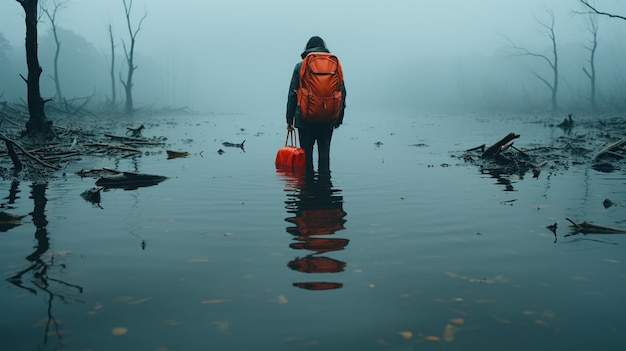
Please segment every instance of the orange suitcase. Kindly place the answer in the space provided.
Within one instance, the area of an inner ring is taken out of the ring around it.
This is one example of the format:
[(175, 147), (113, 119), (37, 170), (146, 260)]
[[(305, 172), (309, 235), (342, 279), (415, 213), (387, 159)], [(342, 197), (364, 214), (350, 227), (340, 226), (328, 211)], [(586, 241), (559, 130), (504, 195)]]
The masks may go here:
[(294, 131), (288, 131), (287, 138), (284, 146), (279, 149), (276, 156), (275, 164), (277, 169), (287, 170), (291, 170), (300, 168), (304, 168), (306, 164), (305, 158), (305, 154), (304, 149), (298, 147), (294, 141)]

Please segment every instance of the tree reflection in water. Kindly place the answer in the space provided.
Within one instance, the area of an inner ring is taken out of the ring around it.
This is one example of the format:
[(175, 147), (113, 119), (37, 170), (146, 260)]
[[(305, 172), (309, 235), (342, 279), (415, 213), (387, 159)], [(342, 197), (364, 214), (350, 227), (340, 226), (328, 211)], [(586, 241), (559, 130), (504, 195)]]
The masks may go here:
[[(347, 263), (327, 256), (326, 253), (343, 250), (349, 243), (348, 239), (328, 237), (344, 229), (346, 213), (343, 209), (343, 197), (340, 189), (334, 188), (329, 176), (307, 177), (302, 173), (277, 170), (286, 182), (285, 190), (287, 193), (286, 208), (291, 217), (284, 219), (294, 225), (285, 228), (287, 232), (294, 236), (294, 242), (289, 246), (296, 250), (306, 250), (312, 252), (302, 257), (297, 257), (288, 263), (289, 268), (304, 273), (338, 273), (344, 271)], [(292, 285), (301, 288), (311, 290), (324, 290), (341, 288), (343, 284), (338, 282), (318, 281), (311, 282), (296, 282)]]
[[(76, 296), (83, 292), (83, 287), (55, 278), (50, 275), (53, 271), (61, 271), (66, 268), (66, 263), (63, 258), (63, 254), (48, 253), (50, 245), (47, 229), (48, 222), (45, 213), (45, 207), (47, 203), (46, 193), (47, 183), (33, 183), (31, 187), (31, 198), (34, 202), (34, 210), (30, 213), (33, 223), (36, 227), (34, 252), (27, 256), (28, 266), (7, 279), (10, 283), (35, 295), (43, 292), (47, 297), (47, 316), (45, 326), (43, 342), (48, 345), (48, 335), (56, 335), (58, 342), (62, 347), (63, 343), (59, 320), (53, 316), (53, 302), (55, 298), (65, 303), (79, 301)], [(17, 190), (19, 183), (11, 189), (14, 197), (19, 191)]]

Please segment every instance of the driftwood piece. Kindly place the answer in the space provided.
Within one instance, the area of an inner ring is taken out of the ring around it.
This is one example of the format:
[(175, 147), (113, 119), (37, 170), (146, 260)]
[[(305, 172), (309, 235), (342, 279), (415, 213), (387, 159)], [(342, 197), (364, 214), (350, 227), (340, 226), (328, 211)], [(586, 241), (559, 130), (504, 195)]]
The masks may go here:
[(101, 186), (97, 186), (92, 188), (85, 191), (80, 195), (84, 200), (93, 204), (99, 204), (101, 201), (101, 191), (105, 188)]
[(626, 229), (623, 229), (595, 224), (586, 222), (577, 223), (568, 218), (565, 219), (570, 222), (574, 228), (575, 228), (580, 232), (587, 234), (617, 234), (626, 233)]
[(487, 144), (484, 144), (477, 146), (466, 150), (466, 152), (477, 151), (475, 150), (480, 150), (484, 152), (486, 145)]
[(500, 149), (514, 139), (518, 138), (521, 136), (520, 135), (513, 132), (511, 132), (504, 137), (499, 141), (492, 145), (484, 151), (481, 157), (483, 158), (487, 158), (492, 157), (503, 151)]
[(120, 136), (116, 135), (109, 134), (105, 134), (103, 135), (111, 139), (120, 141), (126, 144), (130, 144), (153, 145), (160, 145), (165, 144), (161, 141), (159, 141), (141, 137)]
[(85, 146), (96, 147), (104, 147), (106, 148), (119, 150), (132, 152), (137, 153), (142, 153), (142, 151), (138, 149), (129, 146), (123, 145), (108, 144), (98, 143), (93, 143), (89, 144), (85, 144)]
[(128, 172), (114, 170), (106, 168), (103, 170), (120, 172), (115, 174), (102, 176), (96, 181), (96, 185), (106, 188), (114, 188), (135, 189), (139, 187), (143, 187), (155, 185), (167, 179), (167, 177), (157, 175)]
[(23, 166), (21, 161), (17, 155), (16, 153), (12, 142), (8, 140), (4, 139), (5, 143), (6, 143), (7, 151), (14, 165), (15, 171), (17, 171), (18, 172), (22, 170)]
[(239, 148), (243, 150), (244, 150), (244, 145), (246, 140), (245, 140), (240, 143), (224, 142), (222, 144), (223, 146), (228, 147), (232, 147)]
[(16, 147), (28, 157), (41, 165), (45, 167), (50, 168), (57, 170), (61, 168), (44, 161), (33, 155), (26, 150), (20, 145), (14, 141), (8, 138), (2, 134), (0, 134), (0, 139), (5, 141), (7, 144), (10, 143)]
[(168, 156), (167, 159), (171, 159), (185, 157), (189, 156), (189, 152), (183, 151), (170, 150), (166, 150)]
[(626, 146), (626, 138), (624, 138), (610, 145), (603, 149), (599, 152), (597, 154), (594, 158), (594, 161), (597, 161), (605, 156), (609, 155), (610, 156), (616, 158), (622, 158), (625, 156), (617, 153), (617, 152), (622, 151), (623, 151)]
[(127, 127), (127, 133), (126, 131), (127, 136), (129, 133), (131, 137), (140, 137), (141, 135), (141, 130), (143, 130), (145, 128), (143, 124), (136, 128)]

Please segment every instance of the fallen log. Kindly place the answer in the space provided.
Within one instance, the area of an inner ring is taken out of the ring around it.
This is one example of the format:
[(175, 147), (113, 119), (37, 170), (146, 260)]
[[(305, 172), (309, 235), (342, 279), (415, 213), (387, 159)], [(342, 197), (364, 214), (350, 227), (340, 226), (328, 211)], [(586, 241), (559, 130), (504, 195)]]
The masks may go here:
[(617, 234), (626, 233), (626, 229), (623, 229), (595, 224), (586, 222), (577, 223), (568, 218), (565, 219), (571, 223), (572, 223), (572, 227), (576, 228), (580, 232), (586, 234)]
[(507, 144), (514, 139), (518, 138), (521, 136), (520, 135), (513, 132), (511, 132), (500, 140), (485, 150), (481, 156), (483, 158), (487, 158), (492, 157), (496, 155), (501, 152), (501, 147), (502, 147)]
[[(167, 179), (167, 177), (157, 175), (128, 172), (122, 172), (111, 175), (104, 175), (96, 181), (96, 185), (106, 188), (114, 188), (135, 189), (139, 187), (145, 187), (159, 184), (161, 182)], [(107, 168), (102, 168), (108, 171), (115, 171)]]

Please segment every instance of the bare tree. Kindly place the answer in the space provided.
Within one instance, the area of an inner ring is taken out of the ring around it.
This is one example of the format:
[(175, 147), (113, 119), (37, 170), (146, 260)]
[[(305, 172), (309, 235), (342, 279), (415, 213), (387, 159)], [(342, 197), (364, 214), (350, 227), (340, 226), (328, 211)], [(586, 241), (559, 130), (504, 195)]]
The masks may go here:
[(51, 0), (52, 9), (48, 8), (47, 0), (43, 2), (41, 7), (43, 13), (47, 16), (48, 20), (53, 36), (56, 45), (56, 49), (54, 59), (54, 74), (53, 79), (55, 83), (56, 97), (58, 101), (63, 101), (63, 96), (60, 84), (58, 69), (58, 61), (61, 48), (61, 43), (58, 36), (57, 27), (57, 23), (56, 21), (58, 12), (66, 6), (65, 2), (62, 0)]
[(512, 55), (517, 56), (529, 56), (539, 58), (549, 65), (552, 73), (552, 78), (545, 78), (536, 72), (532, 71), (533, 75), (537, 78), (549, 88), (551, 92), (551, 103), (552, 111), (555, 112), (559, 110), (558, 101), (559, 75), (558, 57), (557, 42), (555, 32), (555, 17), (554, 12), (550, 9), (546, 9), (547, 12), (550, 18), (550, 22), (546, 23), (539, 20), (536, 20), (539, 25), (544, 28), (546, 36), (550, 39), (552, 50), (551, 57), (543, 54), (531, 51), (526, 48), (516, 45), (509, 39), (512, 50)]
[(54, 137), (54, 132), (52, 128), (52, 122), (47, 119), (45, 112), (44, 106), (49, 100), (45, 100), (41, 97), (40, 86), (40, 78), (42, 71), (38, 57), (38, 36), (37, 32), (38, 16), (38, 0), (16, 0), (23, 8), (25, 13), (26, 35), (25, 43), (28, 74), (27, 79), (22, 76), (27, 85), (29, 115), (29, 119), (26, 124), (26, 129), (22, 134), (26, 136), (41, 137), (47, 139)]
[(116, 45), (114, 41), (114, 37), (111, 25), (109, 23), (108, 30), (111, 53), (110, 75), (111, 83), (111, 97), (110, 102), (111, 106), (116, 106), (116, 90), (115, 67), (115, 49)]
[(583, 5), (594, 13), (600, 15), (606, 16), (611, 18), (615, 18), (619, 19), (626, 20), (626, 16), (617, 15), (597, 10), (594, 6), (590, 4), (588, 0), (579, 0), (582, 5), (583, 3)]
[(595, 56), (598, 44), (597, 35), (599, 26), (597, 16), (594, 14), (589, 14), (589, 31), (592, 36), (591, 45), (585, 45), (585, 48), (590, 51), (589, 66), (589, 71), (584, 65), (582, 69), (585, 74), (590, 80), (590, 101), (592, 109), (595, 111), (597, 107), (596, 98), (596, 77)]
[(134, 63), (134, 52), (136, 40), (136, 37), (141, 28), (142, 23), (147, 16), (145, 13), (139, 21), (137, 27), (133, 30), (130, 17), (132, 9), (133, 0), (128, 0), (130, 1), (123, 0), (127, 25), (130, 39), (130, 44), (129, 48), (123, 40), (123, 47), (128, 68), (127, 76), (125, 81), (120, 77), (120, 79), (125, 90), (126, 99), (125, 110), (127, 114), (131, 114), (133, 111), (133, 100), (132, 95), (133, 79), (133, 75), (137, 67)]

